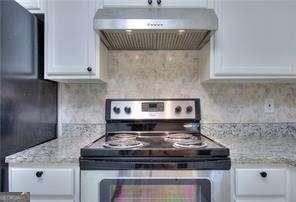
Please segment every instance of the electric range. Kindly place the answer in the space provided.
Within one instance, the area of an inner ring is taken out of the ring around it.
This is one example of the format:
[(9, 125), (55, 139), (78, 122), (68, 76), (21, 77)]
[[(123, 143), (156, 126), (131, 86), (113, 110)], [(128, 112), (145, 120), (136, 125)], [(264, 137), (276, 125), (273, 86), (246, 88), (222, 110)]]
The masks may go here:
[[(185, 190), (178, 197), (185, 198), (178, 201), (225, 202), (230, 202), (230, 177), (229, 170), (231, 166), (231, 161), (229, 157), (229, 149), (201, 133), (200, 128), (200, 99), (107, 99), (106, 104), (106, 132), (104, 136), (81, 149), (80, 161), (82, 189), (82, 201), (98, 201), (102, 202), (117, 201), (155, 201), (155, 194), (164, 201), (174, 201), (174, 199), (161, 194), (156, 194), (157, 190), (150, 190), (154, 186), (158, 186), (158, 189), (165, 191), (170, 184)], [(185, 199), (186, 187), (196, 190), (190, 196), (192, 200)], [(145, 195), (137, 195), (141, 192)], [(147, 200), (148, 194), (151, 199)]]

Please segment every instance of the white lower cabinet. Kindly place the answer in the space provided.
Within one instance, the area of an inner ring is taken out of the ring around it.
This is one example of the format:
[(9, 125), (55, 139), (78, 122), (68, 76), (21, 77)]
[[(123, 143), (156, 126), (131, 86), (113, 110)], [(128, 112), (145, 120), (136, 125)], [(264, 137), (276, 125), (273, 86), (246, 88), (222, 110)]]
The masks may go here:
[(9, 167), (9, 191), (14, 192), (30, 192), (30, 197), (32, 202), (51, 202), (55, 201), (64, 202), (79, 202), (79, 168), (73, 167), (47, 167), (43, 168), (39, 167), (34, 168), (30, 167)]
[(287, 176), (285, 169), (236, 169), (235, 176), (236, 174), (236, 195), (239, 196), (285, 196), (287, 188), (286, 189), (287, 184), (286, 180)]
[(276, 199), (271, 198), (267, 199), (239, 199), (234, 202), (286, 202), (286, 200), (284, 199)]
[(293, 182), (291, 177), (292, 169), (283, 167), (284, 168), (272, 167), (259, 167), (255, 168), (250, 166), (250, 168), (246, 167), (233, 168), (233, 197), (235, 202), (294, 202), (295, 197), (291, 191), (291, 185)]
[[(188, 8), (203, 7), (207, 7), (208, 5), (208, 0), (160, 0), (162, 1), (153, 0), (151, 1), (151, 5), (148, 2), (150, 1), (146, 0), (103, 0), (103, 6), (106, 7), (152, 7), (152, 6), (162, 8), (167, 8), (165, 7), (172, 8)], [(159, 2), (160, 2), (160, 4), (156, 3)]]
[(45, 200), (42, 199), (38, 200), (39, 199), (33, 200), (31, 198), (30, 202), (58, 202), (56, 201), (61, 202), (74, 202), (74, 200), (72, 199), (59, 199)]

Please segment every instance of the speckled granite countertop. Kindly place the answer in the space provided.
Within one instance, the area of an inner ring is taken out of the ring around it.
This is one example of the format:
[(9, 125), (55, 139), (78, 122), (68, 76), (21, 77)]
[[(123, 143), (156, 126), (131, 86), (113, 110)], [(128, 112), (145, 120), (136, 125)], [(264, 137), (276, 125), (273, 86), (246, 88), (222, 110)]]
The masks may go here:
[(28, 149), (6, 157), (5, 162), (11, 164), (30, 164), (34, 165), (57, 164), (74, 164), (78, 165), (80, 153), (80, 149), (93, 141), (100, 136), (74, 136), (72, 137), (64, 137), (58, 138), (37, 146)]
[[(229, 137), (213, 137), (211, 138), (230, 148), (232, 163), (237, 164), (246, 163), (250, 164), (254, 163), (267, 164), (282, 164), (296, 166), (296, 137), (282, 137), (272, 136), (268, 137), (256, 136), (243, 136), (235, 137), (231, 136)], [(75, 137), (63, 137), (34, 147), (7, 157), (6, 158), (6, 162), (10, 164), (32, 164), (36, 165), (49, 164), (68, 164), (70, 163), (78, 165), (80, 152), (80, 148), (81, 148), (99, 137), (89, 136), (79, 136)]]
[(291, 136), (284, 137), (272, 136), (237, 136), (232, 137), (211, 137), (220, 143), (224, 145), (230, 149), (232, 163), (235, 164), (281, 164), (290, 165), (296, 167), (296, 138)]

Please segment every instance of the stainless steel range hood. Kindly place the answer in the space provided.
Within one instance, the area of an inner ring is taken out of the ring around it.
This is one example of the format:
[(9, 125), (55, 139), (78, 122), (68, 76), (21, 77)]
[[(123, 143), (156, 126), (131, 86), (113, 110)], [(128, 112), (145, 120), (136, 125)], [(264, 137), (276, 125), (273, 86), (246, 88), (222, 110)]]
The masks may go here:
[(102, 40), (108, 49), (115, 50), (154, 50), (158, 49), (171, 50), (197, 50), (202, 48), (209, 40), (211, 35), (217, 30), (218, 24), (218, 20), (214, 10), (202, 8), (119, 8), (104, 8), (97, 11), (94, 20), (94, 27), (101, 36)]

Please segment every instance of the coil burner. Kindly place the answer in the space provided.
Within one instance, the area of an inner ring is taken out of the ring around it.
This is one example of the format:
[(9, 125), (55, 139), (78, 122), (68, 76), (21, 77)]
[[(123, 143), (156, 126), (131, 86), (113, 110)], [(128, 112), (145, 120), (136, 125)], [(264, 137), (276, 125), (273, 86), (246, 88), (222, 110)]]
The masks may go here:
[(111, 140), (104, 143), (103, 146), (109, 148), (119, 149), (123, 149), (136, 148), (142, 147), (145, 145), (140, 141), (132, 140), (128, 140), (122, 139), (124, 140)]
[(120, 134), (116, 134), (111, 137), (111, 140), (125, 140), (123, 141), (132, 140), (136, 140), (137, 136), (136, 134), (118, 133)]
[(184, 139), (186, 140), (181, 140), (179, 141), (174, 143), (173, 146), (176, 148), (195, 148), (193, 149), (203, 148), (207, 147), (207, 144), (198, 139)]

